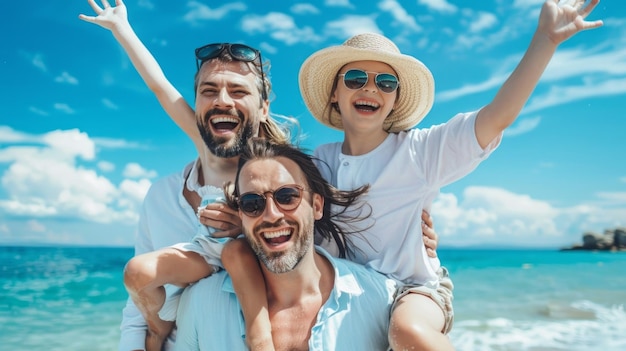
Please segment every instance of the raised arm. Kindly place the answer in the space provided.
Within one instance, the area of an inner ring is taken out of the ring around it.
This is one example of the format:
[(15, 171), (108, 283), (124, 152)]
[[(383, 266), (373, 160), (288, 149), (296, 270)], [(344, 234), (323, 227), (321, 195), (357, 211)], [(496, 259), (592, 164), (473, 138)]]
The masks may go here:
[(79, 18), (87, 22), (93, 23), (110, 30), (129, 57), (135, 68), (149, 88), (153, 91), (161, 105), (170, 117), (193, 141), (200, 154), (203, 143), (196, 125), (194, 111), (184, 99), (177, 89), (168, 81), (158, 63), (138, 37), (132, 28), (127, 17), (127, 10), (122, 0), (116, 0), (116, 6), (112, 8), (107, 0), (101, 0), (102, 8), (94, 0), (87, 0), (97, 16), (88, 16), (80, 13)]
[(516, 119), (531, 94), (552, 57), (558, 45), (582, 30), (592, 29), (602, 26), (602, 21), (585, 21), (585, 18), (589, 15), (599, 2), (599, 0), (592, 0), (585, 6), (585, 0), (547, 0), (543, 5), (539, 18), (538, 26), (529, 46), (521, 61), (500, 89), (492, 102), (485, 106), (478, 114), (475, 127), (478, 142), (484, 148), (498, 135)]

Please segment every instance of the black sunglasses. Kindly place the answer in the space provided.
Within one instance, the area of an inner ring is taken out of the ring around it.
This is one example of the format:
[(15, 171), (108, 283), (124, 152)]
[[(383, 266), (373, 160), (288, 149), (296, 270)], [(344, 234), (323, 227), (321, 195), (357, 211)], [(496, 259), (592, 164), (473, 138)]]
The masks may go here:
[(253, 62), (258, 59), (263, 87), (262, 92), (263, 100), (267, 99), (267, 95), (265, 87), (264, 71), (263, 68), (261, 55), (260, 51), (251, 47), (242, 44), (220, 43), (213, 43), (195, 49), (196, 63), (198, 71), (203, 63), (211, 59), (218, 57), (224, 50), (227, 50), (234, 60), (245, 62)]
[(367, 84), (369, 77), (368, 73), (376, 73), (375, 80), (376, 85), (383, 93), (392, 93), (398, 88), (399, 84), (398, 78), (392, 74), (386, 73), (369, 72), (358, 69), (351, 69), (346, 72), (337, 76), (343, 76), (344, 85), (349, 89), (356, 90), (363, 88)]
[(304, 189), (298, 185), (285, 185), (275, 190), (262, 193), (249, 192), (245, 193), (238, 197), (237, 203), (241, 211), (249, 217), (259, 217), (265, 210), (267, 202), (266, 194), (271, 197), (278, 208), (285, 211), (291, 211), (296, 209), (301, 202)]

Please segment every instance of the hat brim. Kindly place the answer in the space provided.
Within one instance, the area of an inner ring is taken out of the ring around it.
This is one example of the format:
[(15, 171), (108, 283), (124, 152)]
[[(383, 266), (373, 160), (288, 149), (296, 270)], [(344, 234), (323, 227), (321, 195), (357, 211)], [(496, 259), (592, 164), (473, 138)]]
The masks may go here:
[(411, 56), (398, 53), (391, 53), (357, 48), (341, 45), (323, 49), (308, 57), (301, 67), (299, 75), (299, 84), (302, 97), (311, 114), (320, 122), (332, 128), (343, 130), (343, 126), (340, 114), (330, 106), (330, 96), (333, 84), (340, 69), (348, 63), (358, 61), (378, 61), (390, 65), (398, 75), (399, 83), (399, 92), (394, 109), (385, 121), (386, 131), (395, 132), (410, 129), (419, 123), (431, 109), (434, 99), (434, 80), (430, 71), (422, 62)]

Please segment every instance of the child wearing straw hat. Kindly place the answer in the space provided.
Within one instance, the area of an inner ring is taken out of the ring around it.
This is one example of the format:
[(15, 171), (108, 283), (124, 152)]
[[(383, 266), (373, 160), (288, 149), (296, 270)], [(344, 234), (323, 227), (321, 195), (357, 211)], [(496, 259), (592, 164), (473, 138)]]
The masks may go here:
[[(372, 208), (372, 220), (358, 236), (353, 236), (346, 246), (351, 248), (351, 259), (371, 267), (403, 283), (404, 287), (398, 291), (390, 322), (389, 341), (393, 350), (453, 350), (452, 345), (446, 335), (453, 324), (452, 283), (438, 259), (427, 257), (421, 237), (422, 228), (420, 213), (429, 207), (441, 188), (467, 175), (499, 145), (503, 130), (514, 121), (528, 99), (559, 44), (580, 31), (600, 27), (603, 21), (584, 21), (600, 0), (592, 0), (586, 6), (584, 0), (569, 1), (547, 0), (542, 8), (537, 29), (524, 57), (491, 102), (477, 111), (458, 114), (446, 123), (426, 129), (413, 129), (430, 110), (434, 99), (434, 80), (428, 68), (416, 58), (402, 54), (392, 41), (378, 34), (358, 34), (340, 45), (326, 48), (311, 55), (302, 65), (299, 77), (301, 94), (312, 115), (324, 125), (344, 131), (344, 142), (322, 145), (314, 152), (321, 161), (320, 168), (326, 179), (341, 190), (350, 190), (369, 183), (371, 187), (366, 199)], [(332, 242), (321, 242), (324, 246), (333, 251)]]

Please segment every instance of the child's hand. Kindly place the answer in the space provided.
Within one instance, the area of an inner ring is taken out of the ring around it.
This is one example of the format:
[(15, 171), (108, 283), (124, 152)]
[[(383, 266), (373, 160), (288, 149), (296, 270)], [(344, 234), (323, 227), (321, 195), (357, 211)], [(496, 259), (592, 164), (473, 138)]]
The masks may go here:
[(433, 227), (432, 217), (430, 216), (428, 212), (424, 211), (422, 213), (422, 224), (423, 240), (428, 256), (433, 258), (437, 257), (436, 251), (438, 244), (438, 237)]
[(122, 25), (128, 25), (127, 10), (122, 0), (116, 0), (116, 6), (112, 8), (107, 0), (101, 0), (102, 4), (102, 8), (97, 4), (95, 0), (88, 0), (89, 3), (97, 16), (89, 16), (82, 14), (79, 15), (79, 19), (99, 25), (110, 30), (118, 28)]
[(211, 227), (219, 230), (211, 235), (217, 238), (228, 237), (236, 238), (238, 236), (242, 233), (242, 227), (241, 220), (238, 214), (238, 212), (232, 209), (227, 205), (221, 202), (208, 204), (205, 208), (198, 210), (198, 217), (201, 224)]
[(601, 20), (593, 21), (585, 21), (585, 19), (594, 9), (600, 0), (592, 0), (585, 6), (585, 0), (547, 0), (543, 5), (539, 19), (538, 32), (544, 33), (553, 43), (558, 45), (580, 31), (599, 27), (603, 24)]

